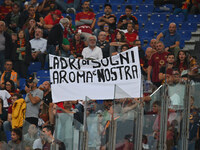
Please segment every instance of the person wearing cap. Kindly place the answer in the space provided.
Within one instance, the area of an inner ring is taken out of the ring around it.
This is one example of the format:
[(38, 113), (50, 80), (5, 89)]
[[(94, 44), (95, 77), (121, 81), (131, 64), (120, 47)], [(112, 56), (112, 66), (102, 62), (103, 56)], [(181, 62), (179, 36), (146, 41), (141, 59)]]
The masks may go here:
[(36, 124), (34, 125), (38, 126), (38, 116), (40, 107), (40, 103), (43, 97), (43, 91), (41, 91), (41, 90), (37, 88), (37, 84), (38, 82), (37, 78), (30, 77), (27, 82), (29, 87), (26, 86), (25, 88), (26, 94), (25, 100), (26, 102), (26, 111), (25, 120), (31, 124)]
[(59, 21), (62, 17), (63, 19), (62, 14), (60, 10), (56, 10), (54, 11), (53, 11), (48, 15), (44, 18), (44, 23), (43, 27), (49, 31), (52, 29), (55, 24), (59, 23)]

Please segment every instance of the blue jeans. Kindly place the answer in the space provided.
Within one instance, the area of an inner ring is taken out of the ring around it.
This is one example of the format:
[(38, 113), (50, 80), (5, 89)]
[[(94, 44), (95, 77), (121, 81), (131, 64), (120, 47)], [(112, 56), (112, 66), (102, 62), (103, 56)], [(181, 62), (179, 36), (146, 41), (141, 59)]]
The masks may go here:
[(4, 133), (5, 132), (11, 131), (12, 127), (11, 126), (11, 122), (7, 121), (6, 120), (3, 124)]

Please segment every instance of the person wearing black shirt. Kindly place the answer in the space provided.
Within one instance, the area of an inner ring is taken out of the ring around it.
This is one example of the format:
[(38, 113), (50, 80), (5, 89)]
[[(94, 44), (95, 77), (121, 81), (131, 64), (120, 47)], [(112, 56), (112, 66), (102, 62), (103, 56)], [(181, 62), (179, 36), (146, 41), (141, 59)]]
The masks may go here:
[(97, 46), (101, 48), (103, 53), (103, 58), (109, 57), (110, 55), (110, 46), (108, 42), (106, 40), (106, 33), (103, 31), (102, 30), (99, 34), (97, 44)]

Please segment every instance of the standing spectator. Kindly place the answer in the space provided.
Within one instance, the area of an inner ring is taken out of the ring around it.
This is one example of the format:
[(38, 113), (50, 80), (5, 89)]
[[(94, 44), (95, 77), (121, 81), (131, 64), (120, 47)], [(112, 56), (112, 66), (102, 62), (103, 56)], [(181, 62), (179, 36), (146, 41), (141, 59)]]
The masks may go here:
[(8, 149), (10, 150), (14, 149), (14, 150), (18, 149), (22, 150), (25, 149), (25, 144), (22, 140), (22, 130), (19, 128), (14, 128), (16, 129), (12, 129), (11, 136), (12, 140), (8, 142)]
[(153, 52), (156, 52), (156, 46), (157, 40), (155, 39), (151, 39), (150, 44), (151, 49), (152, 47)]
[(103, 58), (109, 57), (110, 55), (110, 46), (108, 42), (106, 40), (106, 33), (103, 31), (101, 31), (98, 36), (97, 46), (101, 48), (103, 53)]
[(89, 35), (88, 42), (88, 47), (84, 48), (82, 52), (83, 58), (86, 59), (102, 59), (103, 57), (102, 51), (101, 48), (100, 48), (97, 46), (96, 45), (97, 40), (96, 36), (92, 35), (90, 37)]
[(44, 81), (42, 85), (44, 93), (43, 99), (42, 99), (44, 103), (45, 103), (48, 107), (51, 102), (52, 104), (52, 100), (51, 91), (50, 82), (48, 81)]
[(12, 61), (8, 60), (6, 61), (4, 67), (5, 65), (5, 70), (2, 75), (1, 78), (1, 82), (0, 80), (1, 86), (2, 87), (3, 87), (2, 84), (9, 80), (11, 80), (16, 84), (14, 85), (19, 86), (19, 83), (17, 71), (16, 73), (12, 68), (13, 68), (13, 64)]
[(0, 7), (0, 11), (1, 9), (0, 14), (0, 20), (4, 20), (6, 15), (10, 12), (12, 11), (12, 1), (10, 0), (4, 0), (4, 2)]
[(158, 35), (156, 39), (158, 41), (162, 38), (163, 38), (163, 42), (165, 46), (165, 51), (173, 52), (175, 55), (176, 58), (178, 52), (180, 48), (179, 49), (180, 41), (180, 36), (176, 29), (176, 24), (174, 23), (170, 23), (169, 28), (165, 30)]
[[(166, 64), (168, 52), (165, 51), (165, 49), (164, 45), (160, 40), (158, 43), (157, 41), (156, 48), (157, 52), (153, 54), (151, 58), (148, 63), (148, 67), (147, 78), (150, 82), (151, 80), (158, 88), (161, 84), (161, 83), (159, 79), (159, 76), (160, 68)], [(151, 77), (151, 72), (153, 69), (152, 76), (152, 80)]]
[(57, 4), (56, 6), (55, 1), (51, 0), (44, 0), (39, 4), (38, 8), (38, 12), (44, 17), (47, 16), (50, 12), (55, 11), (57, 8)]
[(28, 11), (23, 11), (25, 12), (21, 13), (19, 20), (19, 27), (22, 28), (27, 21), (27, 20), (31, 18), (34, 19), (35, 19), (37, 25), (42, 26), (43, 26), (43, 17), (38, 13), (36, 11), (34, 7), (35, 6), (29, 6), (28, 9)]
[(51, 126), (47, 125), (48, 126), (44, 126), (42, 130), (43, 133), (45, 137), (45, 144), (43, 145), (43, 149), (46, 150), (50, 150), (52, 144), (57, 145), (58, 145), (58, 149), (61, 150), (65, 150), (65, 145), (64, 143), (60, 141), (55, 139), (53, 136), (53, 128)]
[(119, 31), (116, 36), (116, 37), (115, 41), (110, 43), (110, 52), (113, 56), (113, 53), (117, 53), (116, 52), (118, 53), (121, 52), (121, 46), (125, 44), (127, 44), (124, 32), (120, 31)]
[(134, 30), (134, 24), (132, 23), (128, 23), (127, 26), (127, 33), (125, 33), (125, 35), (127, 42), (129, 45), (129, 47), (133, 47), (133, 43), (134, 41), (139, 39), (138, 34), (138, 32)]
[(59, 23), (59, 19), (60, 19), (62, 14), (60, 10), (56, 10), (51, 12), (44, 18), (44, 23), (43, 27), (49, 31), (52, 29), (55, 24)]
[(21, 128), (23, 126), (25, 117), (26, 107), (26, 103), (25, 101), (20, 94), (15, 94), (14, 96), (18, 97), (17, 98), (17, 100), (13, 102), (12, 111), (12, 129), (17, 128)]
[(114, 42), (116, 34), (114, 33), (116, 32), (111, 31), (111, 30), (108, 24), (106, 22), (103, 27), (103, 28), (102, 32), (103, 30), (106, 34), (106, 41), (109, 42)]
[(57, 54), (58, 56), (58, 50), (62, 47), (63, 37), (63, 32), (65, 28), (67, 28), (69, 24), (69, 20), (66, 18), (62, 18), (59, 23), (59, 24), (54, 25), (54, 26), (49, 33), (47, 43), (47, 53), (50, 54), (55, 54), (53, 55)]
[(77, 54), (81, 54), (85, 46), (85, 44), (83, 40), (81, 38), (81, 34), (78, 32), (76, 32), (74, 36), (70, 41), (70, 50), (72, 55), (76, 58)]
[(166, 65), (161, 67), (160, 69), (159, 76), (159, 80), (163, 83), (166, 81), (164, 80), (170, 77), (168, 76), (172, 76), (173, 69), (172, 69), (174, 66), (175, 58), (173, 53), (169, 53), (167, 56), (167, 61)]
[(127, 5), (125, 8), (125, 15), (121, 15), (118, 22), (117, 27), (122, 30), (126, 30), (127, 28), (128, 23), (135, 23), (133, 24), (137, 27), (136, 28), (138, 28), (137, 25), (138, 27), (138, 21), (136, 17), (131, 14), (132, 12), (132, 6), (131, 5)]
[[(115, 15), (110, 13), (112, 13), (112, 6), (109, 4), (105, 4), (104, 7), (104, 13), (106, 13), (102, 16), (98, 18), (98, 20), (97, 24), (100, 28), (101, 32), (102, 31), (105, 24), (108, 24), (110, 29), (110, 30), (115, 31), (116, 29), (116, 21), (117, 19)], [(98, 34), (99, 33), (95, 34), (98, 35)]]
[(180, 74), (183, 70), (187, 70), (189, 65), (188, 59), (185, 51), (181, 50), (178, 52), (176, 64), (176, 68), (178, 68), (180, 72)]
[(20, 30), (18, 34), (18, 39), (15, 44), (14, 46), (12, 55), (14, 63), (14, 68), (16, 72), (21, 76), (19, 77), (26, 78), (27, 76), (28, 66), (29, 66), (31, 59), (31, 48), (30, 43), (26, 40), (24, 31), (22, 30)]
[(14, 3), (12, 6), (12, 11), (6, 15), (5, 20), (5, 22), (9, 29), (11, 29), (14, 33), (15, 31), (15, 33), (19, 31), (19, 26), (18, 28), (19, 23), (20, 9), (20, 7), (18, 3)]
[(23, 28), (23, 29), (25, 33), (26, 40), (28, 41), (34, 38), (35, 33), (36, 23), (35, 19), (29, 18), (31, 19), (28, 19)]
[(31, 48), (32, 52), (32, 60), (37, 61), (39, 60), (41, 63), (41, 67), (44, 68), (45, 60), (45, 54), (47, 46), (47, 40), (41, 37), (43, 37), (43, 30), (41, 28), (37, 28), (36, 30), (35, 28), (35, 38), (31, 40), (30, 41)]
[(43, 91), (42, 91), (39, 89), (37, 87), (38, 80), (36, 78), (30, 77), (28, 81), (27, 80), (29, 87), (26, 86), (25, 88), (26, 94), (27, 92), (25, 99), (27, 108), (26, 106), (26, 121), (28, 121), (28, 122), (37, 126), (38, 126), (38, 118), (40, 106), (40, 101), (42, 100), (43, 96)]
[(95, 25), (96, 20), (95, 15), (94, 13), (90, 11), (90, 2), (88, 1), (84, 1), (83, 6), (82, 4), (83, 11), (76, 14), (75, 23), (76, 26), (78, 31), (80, 31), (82, 36), (83, 36), (85, 41), (86, 41), (88, 37), (92, 34), (92, 31)]
[(6, 32), (5, 31), (5, 23), (4, 21), (0, 21), (0, 70), (2, 74), (3, 70), (3, 64), (5, 63), (5, 59), (11, 59), (12, 45), (12, 40), (10, 35)]

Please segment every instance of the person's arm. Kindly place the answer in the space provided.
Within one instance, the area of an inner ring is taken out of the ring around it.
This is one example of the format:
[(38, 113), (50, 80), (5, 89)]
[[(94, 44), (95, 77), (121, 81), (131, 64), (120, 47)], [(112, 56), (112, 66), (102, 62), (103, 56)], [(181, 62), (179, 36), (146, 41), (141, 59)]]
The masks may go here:
[(162, 32), (157, 36), (156, 40), (159, 41), (160, 41), (160, 39), (164, 36)]
[(180, 43), (179, 41), (176, 41), (174, 45), (170, 46), (169, 49), (176, 48), (174, 47), (179, 47)]
[(91, 25), (92, 30), (93, 29), (95, 25), (96, 21), (96, 19), (95, 17)]
[(75, 25), (78, 26), (84, 25), (86, 23), (79, 21), (75, 21)]
[[(44, 10), (44, 6), (46, 2), (46, 0), (43, 0), (42, 4), (38, 6), (38, 12), (40, 12)], [(47, 8), (50, 9), (50, 7)]]
[(121, 46), (128, 43), (124, 42), (112, 42), (111, 41), (110, 46)]
[(91, 19), (82, 19), (79, 21), (85, 24), (89, 24), (89, 25), (93, 23), (94, 20), (96, 21), (96, 19), (93, 20)]
[(30, 92), (28, 95), (28, 96), (32, 104), (36, 104), (40, 102), (42, 100), (40, 98), (36, 96), (34, 98)]
[(147, 78), (150, 82), (151, 80), (151, 76), (152, 66), (149, 65), (147, 71), (148, 71), (147, 74)]

